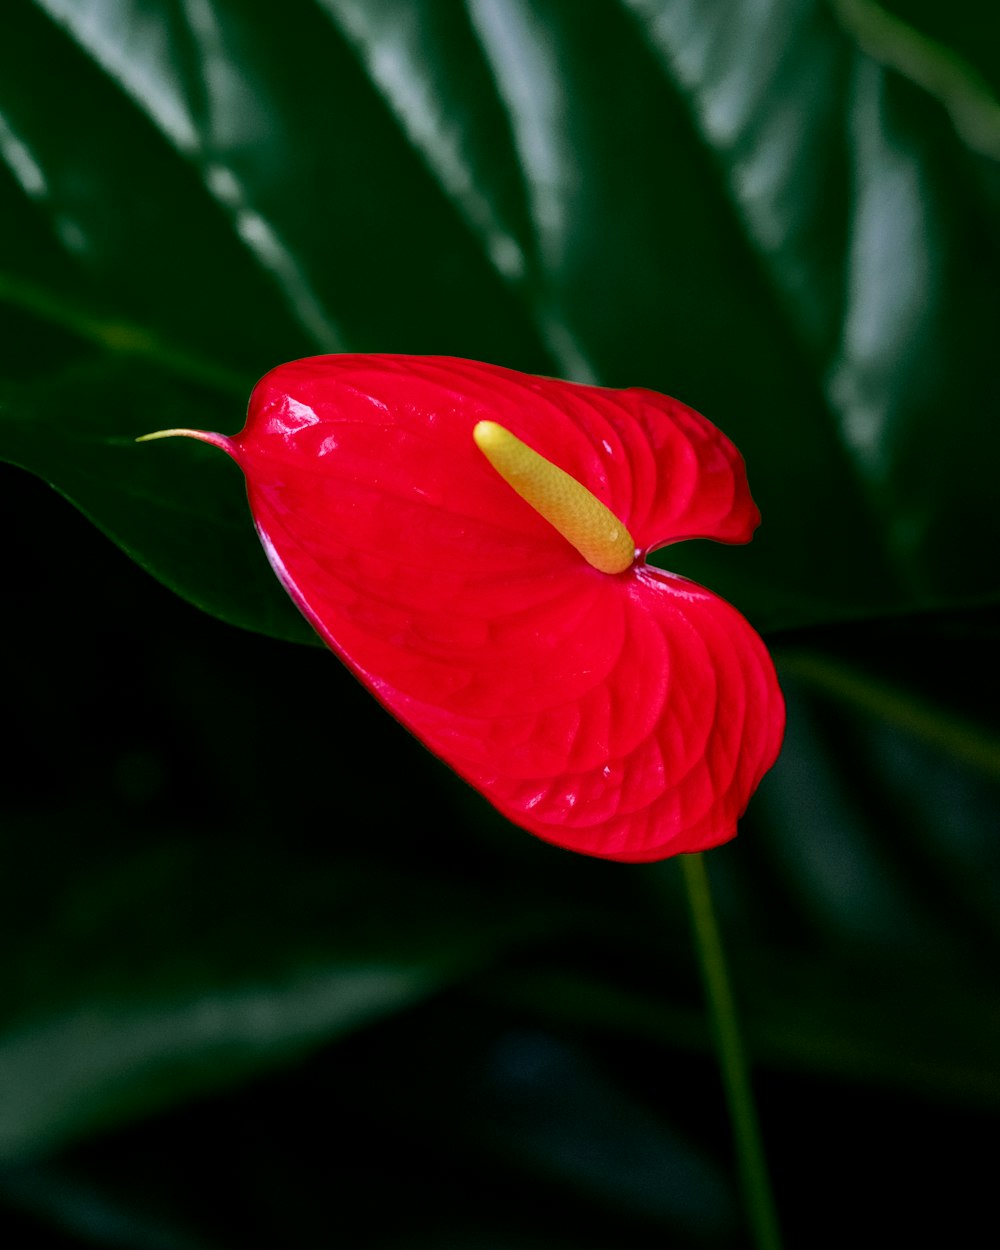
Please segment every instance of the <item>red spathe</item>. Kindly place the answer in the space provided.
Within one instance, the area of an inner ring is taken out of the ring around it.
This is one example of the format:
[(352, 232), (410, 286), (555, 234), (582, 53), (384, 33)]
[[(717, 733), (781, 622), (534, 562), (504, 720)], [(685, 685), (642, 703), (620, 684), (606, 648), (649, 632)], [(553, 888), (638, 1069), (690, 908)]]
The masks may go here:
[[(738, 451), (710, 422), (673, 399), (644, 390), (607, 390), (522, 374), (483, 363), (436, 357), (341, 355), (303, 359), (270, 371), (253, 390), (246, 428), (232, 440), (218, 439), (245, 470), (251, 509), (270, 560), (291, 595), (318, 632), (395, 716), (511, 820), (550, 842), (602, 858), (637, 861), (704, 849), (732, 837), (748, 800), (780, 749), (785, 709), (771, 660), (759, 636), (730, 604), (690, 582), (645, 564), (643, 554), (664, 544), (695, 537), (746, 543), (759, 521)], [(611, 576), (593, 568), (497, 474), (473, 442), (473, 428), (479, 420), (495, 421), (580, 481), (625, 524), (642, 553), (629, 570)]]

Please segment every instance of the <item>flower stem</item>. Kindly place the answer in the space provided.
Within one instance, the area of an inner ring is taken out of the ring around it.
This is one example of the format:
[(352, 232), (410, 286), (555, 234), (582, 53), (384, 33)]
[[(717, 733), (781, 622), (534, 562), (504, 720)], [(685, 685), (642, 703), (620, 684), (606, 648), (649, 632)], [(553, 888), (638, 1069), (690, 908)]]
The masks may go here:
[(726, 963), (702, 854), (683, 854), (681, 860), (695, 939), (733, 1131), (741, 1186), (755, 1250), (780, 1250), (782, 1245), (754, 1100)]

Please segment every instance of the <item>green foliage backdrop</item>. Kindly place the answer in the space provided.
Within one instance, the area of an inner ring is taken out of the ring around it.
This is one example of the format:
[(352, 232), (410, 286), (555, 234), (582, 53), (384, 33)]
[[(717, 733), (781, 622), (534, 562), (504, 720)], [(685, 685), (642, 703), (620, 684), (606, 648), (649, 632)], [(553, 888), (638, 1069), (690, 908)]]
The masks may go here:
[(336, 350), (448, 353), (581, 380), (659, 388), (706, 412), (742, 449), (765, 524), (750, 548), (672, 547), (671, 566), (729, 597), (770, 639), (790, 703), (788, 745), (732, 844), (711, 857), (790, 1244), (939, 1232), (954, 1244), (991, 1213), (989, 1151), (1000, 1109), (999, 828), (1000, 454), (995, 377), (1000, 341), (1000, 21), (991, 2), (835, 0), (14, 0), (0, 15), (0, 429), (7, 572), (0, 901), (0, 1231), (12, 1245), (198, 1247), (350, 1245), (498, 1249), (743, 1245), (718, 1079), (712, 1062), (675, 863), (636, 869), (575, 859), (507, 826), (377, 708), (311, 636), (276, 584), (254, 538), (239, 472), (213, 449), (190, 443), (134, 445), (136, 435), (175, 424), (235, 432), (255, 378), (284, 359)]

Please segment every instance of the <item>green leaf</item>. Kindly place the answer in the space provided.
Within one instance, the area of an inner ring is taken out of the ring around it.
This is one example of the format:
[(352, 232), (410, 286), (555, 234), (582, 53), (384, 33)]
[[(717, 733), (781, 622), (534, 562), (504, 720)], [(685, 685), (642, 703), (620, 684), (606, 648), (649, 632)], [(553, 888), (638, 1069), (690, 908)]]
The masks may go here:
[[(0, 375), (22, 376), (22, 340), (53, 339), (46, 375), (87, 353), (128, 359), (138, 409), (181, 410), (192, 382), (230, 386), (231, 404), (212, 425), (231, 432), (255, 376), (282, 359), (322, 350), (440, 351), (613, 384), (645, 384), (680, 396), (720, 423), (744, 451), (766, 524), (748, 551), (692, 544), (670, 550), (671, 565), (729, 596), (765, 629), (997, 598), (997, 511), (989, 506), (997, 431), (982, 415), (992, 396), (991, 351), (999, 333), (995, 196), (991, 168), (961, 140), (941, 93), (907, 80), (817, 0), (777, 0), (751, 9), (733, 0), (711, 9), (641, 0), (580, 7), (562, 0), (445, 6), (400, 0), (202, 6), (198, 20), (159, 3), (119, 0), (95, 7), (43, 0), (18, 10), (0, 56), (0, 294), (14, 331), (0, 351)], [(141, 495), (106, 524), (97, 495), (116, 495), (115, 478), (152, 475), (165, 506), (186, 507), (199, 452), (94, 447), (95, 492), (85, 507), (132, 554), (187, 597), (225, 618), (285, 637), (295, 633), (253, 576), (215, 596), (205, 585), (205, 562), (242, 569), (241, 537), (212, 516), (151, 547)], [(29, 401), (4, 408), (0, 452), (78, 498), (78, 489), (49, 453), (50, 432)], [(88, 438), (120, 365), (110, 361), (80, 382), (68, 420)], [(36, 64), (46, 63), (74, 103), (72, 138), (57, 97), (41, 90)], [(237, 481), (227, 504), (207, 503), (234, 516)]]
[(138, 446), (137, 436), (181, 423), (211, 428), (227, 424), (226, 412), (236, 407), (227, 398), (126, 360), (112, 359), (67, 371), (42, 384), (0, 385), (0, 418), (7, 459), (46, 478), (152, 574), (196, 604), (234, 624), (298, 642), (315, 641), (315, 636), (279, 586), (257, 540), (239, 472), (223, 457), (197, 445), (193, 454), (169, 440)]
[[(791, 711), (787, 750), (712, 868), (790, 1241), (849, 1240), (878, 1207), (921, 1236), (974, 1241), (990, 1212), (989, 1152), (997, 1096), (996, 607), (999, 597), (994, 356), (1000, 336), (1000, 170), (991, 145), (1000, 71), (994, 4), (891, 1), (468, 0), (28, 1), (6, 12), (0, 42), (0, 457), (52, 483), (145, 569), (218, 618), (285, 639), (310, 638), (259, 552), (238, 470), (214, 449), (186, 442), (134, 445), (136, 435), (179, 424), (235, 432), (255, 378), (283, 359), (331, 350), (445, 352), (610, 384), (655, 386), (706, 412), (742, 448), (765, 524), (748, 549), (689, 543), (668, 552), (674, 566), (724, 594), (774, 635)], [(717, 1186), (692, 1186), (686, 1215), (668, 1200), (671, 1175), (723, 1175), (731, 1152), (674, 869), (634, 871), (569, 857), (513, 831), (406, 736), (328, 655), (220, 627), (163, 592), (36, 482), (5, 471), (8, 739), (2, 817), (0, 1084), (6, 1157), (36, 1160), (0, 1174), (0, 1238), (16, 1244), (47, 1236), (150, 1244), (316, 1246), (353, 1221), (381, 1246), (635, 1247), (705, 1238), (718, 1228)], [(494, 1065), (524, 1035), (552, 1038), (553, 1066)], [(661, 1173), (616, 1167), (623, 1159), (661, 1160)]]
[[(178, 1217), (174, 1210), (167, 1214), (161, 1209), (151, 1209), (152, 1203), (127, 1192), (128, 1185), (119, 1174), (104, 1184), (73, 1173), (64, 1166), (30, 1164), (6, 1169), (0, 1175), (0, 1195), (19, 1212), (31, 1213), (44, 1225), (54, 1226), (71, 1236), (79, 1235), (71, 1244), (126, 1246), (131, 1250), (214, 1250), (220, 1243), (191, 1232), (191, 1218)], [(18, 1231), (27, 1243), (28, 1232)]]
[[(75, 832), (88, 847), (86, 865), (47, 874), (44, 890), (27, 911), (11, 889), (5, 903), (6, 994), (0, 1026), (0, 1163), (42, 1155), (78, 1136), (171, 1106), (204, 1091), (228, 1087), (420, 1002), (493, 958), (523, 927), (472, 916), (461, 895), (428, 882), (413, 894), (415, 882), (347, 868), (323, 871), (282, 863), (282, 899), (272, 892), (277, 857), (247, 841), (238, 851), (203, 831), (199, 839), (161, 831), (132, 853), (109, 853), (98, 834), (79, 826)], [(59, 825), (45, 829), (36, 815), (31, 832), (7, 825), (11, 844), (20, 846), (22, 880), (38, 873), (38, 856), (60, 843)], [(31, 912), (53, 919), (33, 922)]]
[(975, 0), (944, 6), (922, 0), (895, 0), (883, 6), (871, 0), (836, 0), (835, 10), (845, 28), (855, 36), (866, 52), (934, 95), (946, 108), (959, 135), (972, 150), (995, 160), (1000, 158), (1000, 56), (1000, 21), (994, 6)]

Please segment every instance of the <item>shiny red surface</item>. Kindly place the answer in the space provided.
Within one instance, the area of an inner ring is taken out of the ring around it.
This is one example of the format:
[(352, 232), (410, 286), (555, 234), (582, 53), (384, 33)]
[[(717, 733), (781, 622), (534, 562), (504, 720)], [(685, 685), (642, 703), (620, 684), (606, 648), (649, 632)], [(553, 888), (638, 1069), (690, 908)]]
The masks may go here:
[(246, 428), (227, 445), (246, 473), (251, 508), (271, 562), (295, 601), (323, 638), (395, 716), (511, 820), (550, 842), (588, 854), (622, 860), (648, 860), (711, 846), (731, 837), (750, 796), (780, 748), (785, 709), (769, 656), (760, 638), (734, 608), (707, 590), (638, 561), (625, 573), (608, 575), (594, 569), (499, 477), (473, 443), (472, 428), (480, 418), (498, 422), (586, 485), (627, 525), (641, 551), (691, 536), (745, 543), (759, 521), (738, 451), (711, 423), (676, 401), (644, 390), (611, 391), (525, 375), (490, 365), (448, 358), (342, 355), (299, 360), (269, 372), (252, 394)]

